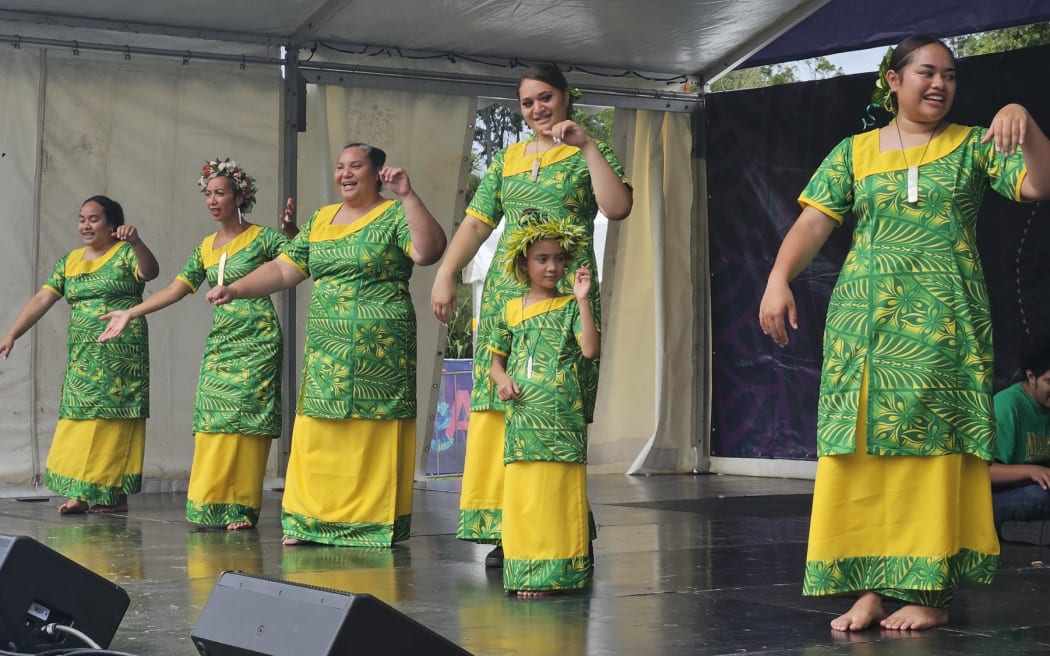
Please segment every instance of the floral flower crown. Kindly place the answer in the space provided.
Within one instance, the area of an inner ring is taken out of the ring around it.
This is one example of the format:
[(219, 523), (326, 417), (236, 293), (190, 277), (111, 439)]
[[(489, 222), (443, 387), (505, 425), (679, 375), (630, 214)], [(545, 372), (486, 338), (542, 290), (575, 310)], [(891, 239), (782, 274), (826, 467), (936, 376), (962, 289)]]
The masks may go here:
[(896, 109), (892, 92), (886, 80), (886, 76), (889, 70), (894, 48), (890, 47), (886, 52), (879, 66), (874, 90), (871, 97), (871, 103), (865, 108), (866, 116), (862, 119), (863, 129), (874, 127), (876, 120), (871, 111), (879, 107), (892, 115), (896, 114)]
[(566, 252), (570, 262), (575, 258), (580, 246), (587, 237), (583, 228), (573, 224), (568, 219), (559, 219), (537, 209), (524, 209), (520, 226), (512, 231), (512, 235), (507, 239), (506, 248), (503, 258), (503, 272), (525, 286), (529, 284), (528, 276), (518, 264), (518, 256), (525, 257), (529, 246), (538, 241), (546, 239), (555, 239)]
[(224, 176), (230, 178), (236, 193), (241, 195), (243, 200), (239, 208), (243, 214), (249, 214), (256, 201), (257, 189), (256, 180), (248, 175), (243, 169), (239, 167), (236, 161), (228, 158), (222, 159), (217, 158), (205, 162), (198, 183), (201, 193), (205, 192), (209, 180), (218, 176)]

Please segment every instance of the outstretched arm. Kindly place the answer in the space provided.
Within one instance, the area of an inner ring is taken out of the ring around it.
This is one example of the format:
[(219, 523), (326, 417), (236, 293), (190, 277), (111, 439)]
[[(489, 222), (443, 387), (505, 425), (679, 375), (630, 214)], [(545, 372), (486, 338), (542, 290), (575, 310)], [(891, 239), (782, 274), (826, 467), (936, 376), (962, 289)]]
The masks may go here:
[(0, 355), (6, 360), (12, 351), (14, 342), (33, 326), (61, 297), (49, 289), (42, 288), (30, 298), (5, 336), (0, 342)]
[(127, 310), (118, 310), (107, 313), (99, 317), (99, 321), (108, 321), (109, 323), (98, 338), (98, 342), (105, 342), (120, 335), (131, 319), (145, 315), (169, 306), (180, 300), (190, 293), (190, 288), (179, 279), (175, 279), (169, 285), (153, 294), (149, 298)]
[(222, 285), (217, 286), (210, 290), (206, 297), (209, 302), (215, 305), (221, 305), (240, 298), (257, 298), (270, 295), (275, 292), (292, 287), (305, 279), (303, 273), (295, 266), (288, 262), (281, 259), (274, 259), (257, 268), (249, 274), (228, 286)]

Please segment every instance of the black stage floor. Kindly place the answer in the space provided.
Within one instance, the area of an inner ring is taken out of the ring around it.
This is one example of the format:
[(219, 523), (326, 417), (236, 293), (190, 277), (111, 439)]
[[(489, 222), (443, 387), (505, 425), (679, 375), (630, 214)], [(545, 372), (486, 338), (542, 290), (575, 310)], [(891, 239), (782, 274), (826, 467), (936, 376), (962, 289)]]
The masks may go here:
[(476, 655), (594, 655), (761, 654), (823, 656), (854, 654), (909, 655), (1050, 654), (1050, 549), (1004, 544), (1001, 567), (992, 586), (964, 585), (957, 595), (949, 627), (907, 634), (873, 629), (853, 635), (832, 633), (827, 623), (850, 604), (846, 599), (805, 599), (800, 593), (812, 483), (807, 481), (720, 476), (635, 477), (603, 475), (590, 477), (590, 499), (599, 528), (594, 585), (582, 594), (526, 600), (504, 596), (498, 570), (484, 570), (486, 548), (454, 539), (458, 497), (455, 480), (423, 483), (416, 490), (411, 539), (391, 550), (280, 546), (279, 492), (268, 492), (259, 530), (237, 532), (191, 530), (183, 519), (184, 496), (176, 494), (135, 495), (128, 515), (59, 517), (54, 498), (47, 503), (0, 499), (0, 534), (29, 536), (118, 583), (131, 596), (131, 605), (109, 648), (146, 656), (191, 656), (196, 653), (189, 637), (220, 571), (229, 570), (375, 596)]

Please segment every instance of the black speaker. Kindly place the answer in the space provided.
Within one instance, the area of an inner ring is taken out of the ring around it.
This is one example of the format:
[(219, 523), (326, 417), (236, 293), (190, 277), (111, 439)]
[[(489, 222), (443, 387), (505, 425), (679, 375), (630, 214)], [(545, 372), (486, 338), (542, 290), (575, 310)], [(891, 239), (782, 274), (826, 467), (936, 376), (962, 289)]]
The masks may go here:
[(429, 656), (471, 656), (468, 652), (371, 595), (349, 593), (227, 571), (220, 575), (192, 632), (193, 643), (202, 656), (349, 656), (354, 655), (393, 656), (425, 654)]
[(63, 625), (85, 634), (102, 647), (108, 647), (130, 603), (127, 593), (115, 584), (29, 537), (0, 535), (0, 649), (32, 654), (53, 649), (88, 647), (81, 638), (59, 630), (52, 635), (43, 630), (50, 624)]

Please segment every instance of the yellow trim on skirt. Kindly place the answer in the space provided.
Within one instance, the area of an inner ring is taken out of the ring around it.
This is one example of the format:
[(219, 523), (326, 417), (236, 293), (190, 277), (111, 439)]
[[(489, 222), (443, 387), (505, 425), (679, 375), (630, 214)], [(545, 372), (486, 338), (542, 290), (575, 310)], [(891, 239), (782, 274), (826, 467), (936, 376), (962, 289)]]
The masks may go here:
[(194, 433), (195, 446), (187, 494), (188, 501), (198, 506), (225, 505), (247, 506), (258, 511), (262, 504), (262, 489), (266, 466), (272, 442), (272, 437), (230, 433)]
[(463, 476), (461, 480), (460, 514), (456, 538), (494, 544), (499, 541), (501, 530), (500, 517), (503, 505), (504, 483), (504, 466), (505, 416), (502, 411), (473, 411), (469, 418)]
[[(989, 463), (969, 454), (954, 454), (934, 456), (873, 456), (866, 453), (867, 397), (866, 370), (860, 396), (856, 436), (856, 453), (819, 457), (815, 483), (807, 562), (814, 563), (878, 557), (900, 557), (946, 559), (966, 551), (992, 556), (999, 555), (999, 545), (993, 523)], [(894, 589), (894, 581), (886, 581), (886, 588)], [(834, 592), (856, 592), (852, 588)]]
[[(139, 482), (130, 492), (140, 492), (144, 457), (145, 428), (146, 420), (142, 418), (132, 419), (100, 419), (82, 420), (58, 419), (46, 464), (49, 476), (72, 482), (75, 486), (114, 490), (123, 490), (128, 480), (135, 480)], [(91, 495), (82, 494), (78, 497), (88, 502), (109, 505), (114, 503), (87, 497)], [(62, 495), (67, 493), (62, 490), (54, 490)]]
[[(283, 510), (317, 522), (332, 524), (376, 524), (393, 526), (397, 518), (410, 517), (412, 508), (415, 444), (415, 419), (323, 419), (296, 415), (283, 502)], [(321, 535), (304, 538), (320, 541)]]

